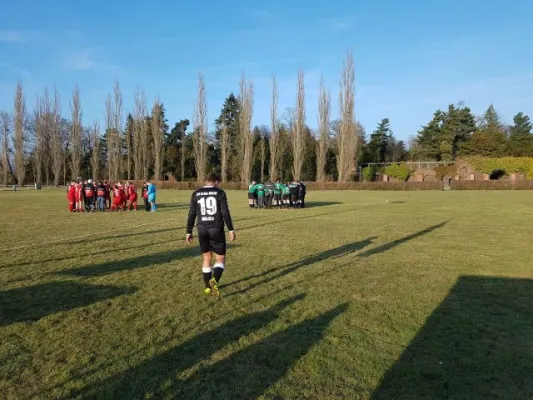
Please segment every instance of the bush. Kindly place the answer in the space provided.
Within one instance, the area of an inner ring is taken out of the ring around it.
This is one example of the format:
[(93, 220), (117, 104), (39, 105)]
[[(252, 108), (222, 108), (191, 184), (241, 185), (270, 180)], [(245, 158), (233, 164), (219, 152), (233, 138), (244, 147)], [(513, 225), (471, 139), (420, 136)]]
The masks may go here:
[(373, 166), (368, 166), (363, 168), (362, 170), (362, 174), (365, 182), (373, 182), (377, 174), (382, 172), (382, 168), (375, 166), (371, 165)]
[(401, 181), (406, 181), (409, 177), (411, 173), (411, 168), (407, 165), (404, 163), (398, 163), (396, 164), (392, 164), (384, 168), (383, 172), (385, 175), (399, 179)]
[(473, 157), (462, 160), (473, 167), (477, 171), (487, 174), (491, 174), (495, 171), (503, 171), (507, 176), (511, 173), (522, 173), (529, 179), (533, 178), (533, 158), (529, 157), (509, 157), (495, 158)]

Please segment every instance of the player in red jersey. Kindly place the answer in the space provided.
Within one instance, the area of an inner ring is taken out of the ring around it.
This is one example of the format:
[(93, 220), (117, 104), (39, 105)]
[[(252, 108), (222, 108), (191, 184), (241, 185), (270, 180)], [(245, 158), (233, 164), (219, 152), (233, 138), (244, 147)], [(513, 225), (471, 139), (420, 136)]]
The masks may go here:
[(68, 187), (67, 198), (69, 205), (69, 212), (73, 212), (75, 211), (76, 199), (76, 185), (74, 181), (72, 181), (69, 185)]
[(120, 183), (113, 185), (113, 202), (111, 206), (111, 211), (114, 211), (118, 209), (122, 209), (122, 203), (121, 190), (119, 186)]
[(124, 187), (120, 181), (119, 184), (118, 182), (119, 187), (121, 202), (121, 209), (124, 210), (126, 209), (127, 197), (127, 193)]
[(75, 190), (76, 210), (78, 212), (82, 212), (84, 211), (83, 200), (83, 182), (79, 181), (75, 186)]
[(128, 211), (133, 207), (134, 210), (137, 211), (137, 189), (134, 184), (129, 183), (128, 181), (126, 185), (128, 199), (126, 207), (127, 211)]
[(105, 198), (106, 207), (107, 209), (111, 209), (111, 187), (107, 180), (104, 181), (104, 186), (106, 191)]

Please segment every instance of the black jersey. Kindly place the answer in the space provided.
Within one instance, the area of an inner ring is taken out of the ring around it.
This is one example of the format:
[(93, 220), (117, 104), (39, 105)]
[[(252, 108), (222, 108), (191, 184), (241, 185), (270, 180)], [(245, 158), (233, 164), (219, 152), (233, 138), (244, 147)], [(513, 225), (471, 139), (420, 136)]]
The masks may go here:
[(196, 191), (192, 194), (187, 224), (187, 233), (192, 234), (194, 225), (197, 219), (197, 226), (199, 231), (204, 231), (212, 229), (224, 229), (224, 223), (230, 232), (234, 230), (225, 192), (219, 188), (207, 186)]

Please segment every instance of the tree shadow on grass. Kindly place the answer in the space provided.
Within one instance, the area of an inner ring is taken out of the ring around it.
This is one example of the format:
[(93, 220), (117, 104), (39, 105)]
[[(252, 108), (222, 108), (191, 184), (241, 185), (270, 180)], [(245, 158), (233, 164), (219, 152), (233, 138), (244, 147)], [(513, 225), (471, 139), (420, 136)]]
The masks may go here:
[(0, 326), (5, 326), (13, 323), (27, 321), (35, 321), (52, 314), (85, 306), (104, 300), (135, 292), (136, 288), (96, 285), (92, 285), (76, 282), (69, 281), (67, 282), (54, 282), (4, 291), (0, 293)]
[[(100, 399), (127, 399), (164, 398), (181, 389), (182, 385), (177, 375), (185, 370), (194, 366), (199, 362), (208, 360), (211, 355), (223, 348), (256, 331), (261, 329), (277, 319), (281, 312), (295, 303), (303, 299), (306, 295), (301, 294), (280, 302), (269, 309), (249, 314), (228, 322), (210, 331), (202, 333), (180, 345), (158, 355), (117, 375), (110, 377), (76, 393), (72, 393), (69, 399), (78, 396), (82, 398)], [(229, 377), (231, 383), (243, 379), (238, 374)], [(186, 394), (192, 398), (196, 398), (190, 393)], [(289, 343), (294, 346), (299, 343)], [(216, 396), (212, 398), (221, 398)]]
[(327, 206), (338, 205), (343, 204), (345, 203), (333, 201), (311, 201), (307, 202), (306, 200), (305, 204), (305, 208), (313, 208)]
[(277, 267), (258, 274), (251, 275), (236, 281), (231, 282), (223, 287), (227, 287), (253, 279), (257, 278), (261, 278), (267, 275), (277, 272), (276, 274), (260, 281), (245, 288), (224, 296), (228, 297), (232, 295), (244, 293), (258, 286), (268, 283), (298, 270), (303, 267), (307, 267), (325, 260), (339, 258), (358, 251), (371, 244), (376, 237), (370, 237), (364, 240), (347, 244), (336, 248), (327, 250), (316, 254), (291, 264)]
[(393, 241), (361, 253), (358, 257), (369, 257), (373, 255), (385, 252), (397, 246), (414, 239), (425, 235), (437, 229), (442, 227), (448, 223), (448, 220), (441, 223), (430, 227), (415, 233)]
[[(357, 210), (357, 208), (352, 208), (348, 209), (338, 210), (330, 212), (318, 214), (308, 214), (304, 212), (307, 208), (298, 210), (294, 210), (296, 214), (304, 213), (303, 215), (294, 216), (290, 218), (286, 218), (278, 220), (271, 220), (267, 222), (255, 225), (240, 228), (238, 231), (244, 231), (262, 227), (278, 225), (284, 223), (289, 223), (297, 220), (301, 220), (314, 218), (331, 215), (353, 211)], [(286, 216), (295, 214), (289, 213), (293, 210), (284, 210), (281, 212), (289, 212)]]
[(379, 386), (372, 396), (371, 400), (392, 399), (480, 399), (533, 399), (533, 393), (533, 280), (474, 276), (461, 276), (454, 285), (449, 294), (429, 318), (398, 360), (384, 376)]
[[(194, 246), (156, 253), (121, 260), (111, 261), (94, 265), (63, 270), (58, 272), (54, 272), (54, 274), (86, 277), (101, 276), (123, 271), (131, 270), (158, 265), (170, 262), (178, 262), (184, 259), (201, 255), (199, 248)], [(230, 244), (227, 248), (237, 247), (241, 245), (235, 244)]]
[[(235, 353), (211, 366), (202, 367), (192, 376), (173, 387), (165, 388), (159, 392), (165, 395), (175, 394), (177, 398), (198, 400), (221, 399), (244, 400), (255, 399), (265, 394), (269, 388), (286, 375), (298, 360), (305, 356), (313, 346), (320, 342), (325, 335), (327, 329), (335, 318), (344, 313), (349, 306), (345, 303), (334, 308), (314, 318), (306, 320), (281, 332), (272, 335), (249, 347)], [(298, 398), (294, 393), (304, 393), (308, 391), (305, 387), (293, 387), (291, 391), (294, 398)], [(279, 399), (286, 398), (279, 395), (271, 398)]]
[[(99, 251), (95, 251), (87, 253), (75, 253), (71, 256), (59, 257), (58, 258), (40, 259), (33, 261), (27, 261), (19, 263), (14, 263), (7, 265), (0, 265), (0, 269), (7, 268), (7, 267), (24, 266), (38, 264), (40, 265), (44, 263), (58, 262), (67, 260), (72, 259), (78, 259), (84, 257), (92, 257), (96, 255), (104, 254), (108, 254), (115, 253), (119, 251), (131, 251), (133, 246), (126, 246), (128, 247), (111, 248)], [(155, 246), (155, 245), (162, 244), (169, 242), (168, 240), (164, 241), (158, 241), (140, 245), (135, 244), (134, 248), (137, 249)]]
[[(133, 237), (140, 236), (147, 236), (155, 234), (165, 233), (170, 232), (182, 233), (184, 238), (186, 226), (185, 225), (181, 226), (175, 227), (152, 230), (145, 230), (146, 226), (133, 227), (130, 229), (139, 229), (135, 232), (127, 232), (122, 234), (114, 235), (105, 235), (103, 232), (101, 236), (96, 235), (77, 239), (67, 242), (58, 242), (52, 244), (61, 244), (66, 245), (82, 243), (92, 243), (97, 241), (106, 240), (120, 239)], [(234, 224), (239, 222), (248, 220), (257, 219), (257, 217), (248, 217), (244, 218), (238, 219), (233, 220)], [(154, 223), (158, 223), (155, 220)], [(165, 220), (160, 222), (166, 222)]]
[(186, 202), (188, 203), (163, 203), (157, 204), (157, 210), (158, 212), (162, 211), (166, 211), (179, 210), (189, 209), (190, 203)]

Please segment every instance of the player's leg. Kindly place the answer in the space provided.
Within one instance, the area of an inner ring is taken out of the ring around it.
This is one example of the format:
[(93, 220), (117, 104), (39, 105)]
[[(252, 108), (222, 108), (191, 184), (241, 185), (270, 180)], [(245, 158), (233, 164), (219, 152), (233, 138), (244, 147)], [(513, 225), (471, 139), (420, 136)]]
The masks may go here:
[(202, 255), (203, 256), (202, 271), (203, 278), (205, 289), (204, 287), (204, 291), (206, 294), (210, 294), (212, 289), (211, 286), (210, 282), (212, 278), (212, 270), (211, 263), (212, 255), (211, 251), (207, 251), (209, 252), (203, 252)]
[(213, 275), (210, 281), (210, 286), (213, 296), (219, 297), (220, 295), (219, 286), (221, 278), (225, 268), (226, 242), (225, 234), (224, 229), (219, 229), (215, 230), (209, 230), (210, 241), (210, 245), (211, 249), (215, 254), (215, 263), (213, 267), (212, 273)]
[(206, 231), (198, 231), (198, 238), (203, 259), (202, 266), (202, 272), (204, 284), (205, 285), (204, 292), (210, 295), (211, 291), (210, 281), (212, 277), (212, 270), (211, 263), (212, 255), (210, 245), (209, 233)]

